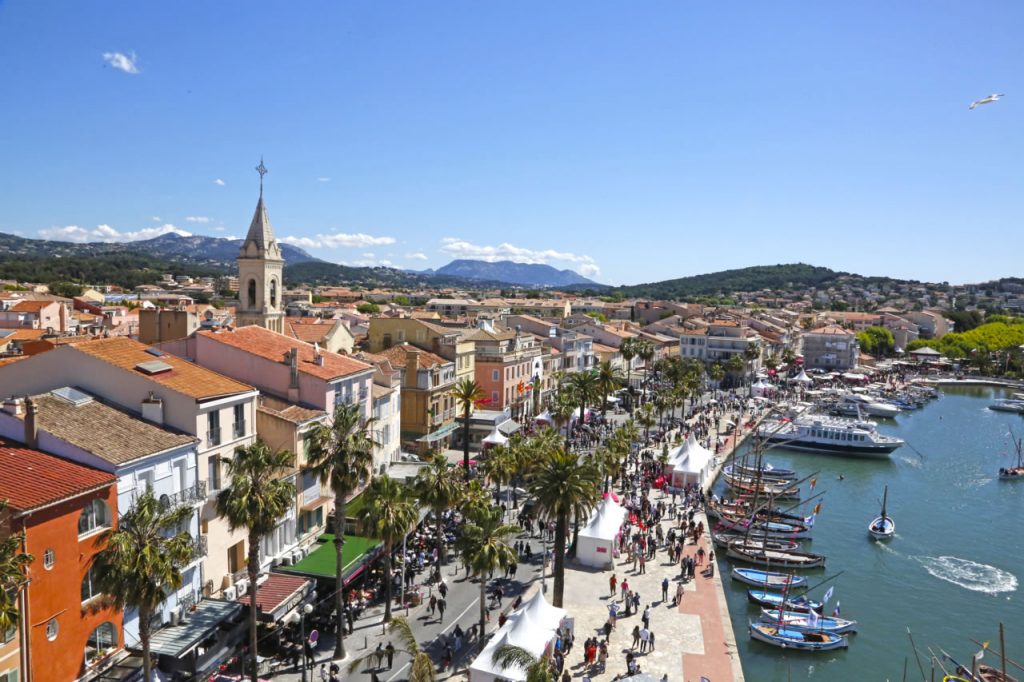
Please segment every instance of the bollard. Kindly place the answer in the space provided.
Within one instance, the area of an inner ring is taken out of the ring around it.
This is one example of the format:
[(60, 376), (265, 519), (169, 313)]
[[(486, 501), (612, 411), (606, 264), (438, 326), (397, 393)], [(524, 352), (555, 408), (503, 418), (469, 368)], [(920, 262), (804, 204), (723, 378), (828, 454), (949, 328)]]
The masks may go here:
[(367, 636), (364, 635), (364, 645), (363, 649), (366, 650), (368, 647), (368, 640)]

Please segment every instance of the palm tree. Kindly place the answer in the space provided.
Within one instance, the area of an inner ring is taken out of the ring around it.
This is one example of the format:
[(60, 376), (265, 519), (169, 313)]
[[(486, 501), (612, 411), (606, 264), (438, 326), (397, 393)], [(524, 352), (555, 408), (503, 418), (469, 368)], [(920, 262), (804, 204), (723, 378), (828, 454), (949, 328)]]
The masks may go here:
[(334, 541), (336, 552), (336, 579), (335, 604), (337, 619), (337, 632), (334, 658), (344, 658), (346, 654), (343, 641), (345, 594), (343, 579), (343, 550), (347, 499), (371, 476), (373, 465), (373, 449), (376, 444), (371, 435), (374, 419), (363, 420), (359, 403), (346, 403), (338, 406), (330, 423), (318, 425), (309, 442), (307, 458), (310, 468), (318, 477), (322, 484), (330, 484), (334, 497)]
[[(552, 418), (555, 423), (556, 433), (561, 431), (562, 427), (567, 425), (575, 410), (574, 401), (570, 391), (564, 390), (558, 393), (548, 409)], [(567, 428), (565, 438), (567, 444), (569, 439), (569, 433)]]
[(725, 378), (725, 370), (720, 362), (714, 362), (708, 370), (708, 376), (718, 384)]
[(463, 421), (463, 463), (465, 480), (468, 481), (470, 477), (469, 460), (470, 432), (470, 418), (474, 405), (485, 398), (484, 391), (476, 381), (467, 377), (458, 382), (452, 390), (452, 396), (456, 403), (461, 409)]
[(632, 359), (637, 356), (637, 343), (639, 339), (636, 337), (630, 337), (623, 340), (619, 347), (619, 351), (626, 363), (627, 373), (626, 385), (630, 394), (629, 411), (633, 413), (633, 406), (632, 397), (633, 391), (631, 381)]
[(494, 570), (514, 564), (518, 556), (506, 540), (508, 536), (521, 530), (518, 526), (503, 523), (500, 509), (478, 507), (474, 507), (468, 514), (459, 543), (465, 561), (472, 575), (476, 576), (479, 582), (479, 611), (480, 645), (482, 650), (485, 642), (484, 636), (486, 624), (486, 589), (488, 577)]
[[(405, 653), (412, 658), (411, 668), (408, 677), (408, 682), (436, 682), (436, 670), (428, 652), (421, 648), (407, 619), (400, 616), (391, 621), (388, 629), (398, 640), (399, 645), (394, 651)], [(375, 650), (370, 652), (354, 660), (349, 664), (347, 669), (350, 676), (356, 672), (360, 665), (369, 663), (376, 655)]]
[(731, 374), (738, 374), (740, 377), (740, 383), (742, 383), (742, 376), (746, 366), (746, 362), (743, 356), (739, 354), (734, 354), (725, 362), (725, 369)]
[(295, 459), (292, 452), (273, 450), (261, 439), (249, 446), (237, 448), (235, 458), (226, 462), (231, 485), (220, 491), (216, 498), (216, 511), (218, 516), (227, 520), (231, 532), (243, 528), (247, 530), (248, 557), (247, 569), (251, 595), (249, 615), (251, 670), (252, 682), (257, 682), (257, 582), (260, 566), (260, 548), (262, 538), (275, 530), (279, 522), (295, 504), (295, 485), (279, 476), (293, 465)]
[(93, 558), (92, 568), (95, 584), (104, 595), (103, 602), (117, 609), (134, 608), (138, 611), (139, 637), (143, 652), (143, 679), (149, 682), (152, 678), (152, 660), (150, 651), (151, 623), (153, 614), (169, 593), (180, 588), (183, 583), (183, 569), (194, 557), (194, 542), (189, 532), (181, 529), (194, 515), (193, 509), (184, 505), (170, 507), (158, 501), (151, 488), (147, 488), (120, 517), (117, 528), (106, 534), (106, 547)]
[(568, 383), (571, 394), (579, 407), (579, 424), (583, 425), (585, 417), (585, 410), (588, 405), (593, 403), (599, 395), (600, 388), (597, 374), (589, 370), (574, 373), (569, 376)]
[(623, 381), (623, 376), (620, 369), (611, 365), (610, 361), (606, 361), (599, 364), (598, 368), (597, 381), (602, 398), (602, 416), (606, 415), (607, 402), (608, 396), (618, 387), (622, 385)]
[[(542, 516), (555, 521), (554, 565), (553, 569), (554, 585), (553, 604), (559, 607), (563, 605), (564, 585), (564, 561), (566, 550), (566, 539), (570, 514), (580, 518), (586, 518), (599, 500), (601, 475), (598, 466), (592, 461), (580, 462), (574, 454), (566, 451), (556, 439), (548, 438), (543, 448), (545, 454), (539, 461), (530, 481), (530, 492)], [(546, 438), (543, 432), (537, 439)]]
[(517, 466), (515, 454), (504, 446), (498, 446), (492, 450), (483, 464), (483, 472), (487, 479), (495, 483), (497, 498), (501, 503), (501, 485), (511, 481), (516, 472)]
[(645, 373), (643, 387), (646, 388), (652, 368), (651, 362), (654, 358), (656, 354), (656, 350), (652, 342), (648, 339), (643, 338), (638, 341), (636, 356), (644, 361)]
[(442, 515), (444, 511), (458, 506), (463, 494), (463, 489), (455, 478), (443, 453), (435, 451), (428, 465), (419, 471), (413, 485), (414, 493), (421, 503), (429, 508), (434, 515), (436, 536), (438, 540), (438, 551), (436, 569), (438, 576), (441, 572), (441, 568), (445, 561), (446, 545), (444, 538)]
[[(10, 534), (0, 542), (0, 632), (7, 632), (18, 625), (19, 620), (18, 597), (27, 582), (26, 570), (35, 557), (22, 551), (24, 540), (24, 532)], [(6, 501), (0, 501), (0, 514), (3, 518), (2, 528), (11, 528), (10, 515)]]
[(507, 668), (518, 668), (526, 671), (525, 682), (554, 682), (551, 666), (551, 659), (547, 650), (539, 657), (534, 656), (530, 651), (518, 646), (506, 644), (496, 649), (492, 655), (492, 661), (503, 670)]
[(416, 523), (417, 517), (417, 510), (405, 487), (394, 479), (385, 476), (374, 478), (365, 492), (366, 497), (364, 505), (360, 511), (360, 519), (368, 535), (380, 539), (384, 545), (384, 567), (385, 607), (383, 622), (388, 623), (391, 619), (392, 595), (392, 550), (396, 543), (404, 538)]
[(656, 418), (654, 412), (654, 405), (651, 403), (645, 403), (636, 411), (635, 420), (639, 425), (644, 427), (644, 439), (645, 444), (649, 438), (649, 429), (656, 424)]

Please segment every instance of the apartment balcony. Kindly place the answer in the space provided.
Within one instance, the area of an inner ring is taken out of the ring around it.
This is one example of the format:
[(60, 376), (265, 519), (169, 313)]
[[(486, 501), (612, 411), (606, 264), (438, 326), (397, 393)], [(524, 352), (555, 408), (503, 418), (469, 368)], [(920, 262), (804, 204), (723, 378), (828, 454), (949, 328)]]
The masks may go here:
[(218, 427), (209, 429), (206, 442), (208, 448), (219, 446), (222, 442), (221, 437), (221, 429)]
[(192, 561), (197, 561), (208, 556), (208, 537), (205, 535), (201, 535), (196, 541), (193, 546)]
[(239, 422), (234, 422), (233, 427), (233, 437), (236, 439), (244, 437), (246, 434), (246, 422), (247, 421), (243, 420)]
[(160, 502), (169, 507), (175, 507), (181, 505), (190, 505), (201, 504), (205, 502), (207, 497), (207, 481), (197, 481), (195, 484), (178, 492), (168, 495), (161, 495)]

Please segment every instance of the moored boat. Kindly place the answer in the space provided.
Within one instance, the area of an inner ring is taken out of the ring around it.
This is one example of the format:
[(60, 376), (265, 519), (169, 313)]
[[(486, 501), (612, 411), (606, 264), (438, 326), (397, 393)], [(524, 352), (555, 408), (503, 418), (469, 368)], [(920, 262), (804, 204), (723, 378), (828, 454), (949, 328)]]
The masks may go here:
[(758, 436), (766, 441), (786, 448), (857, 457), (887, 457), (905, 443), (902, 439), (878, 433), (874, 422), (856, 419), (833, 418), (821, 415), (804, 414), (791, 421), (763, 422), (757, 429)]
[(838, 634), (855, 633), (857, 629), (857, 621), (834, 617), (819, 616), (815, 619), (811, 619), (809, 612), (781, 611), (773, 609), (762, 609), (762, 621), (768, 623), (776, 623), (788, 628), (797, 629), (822, 630)]
[(781, 593), (755, 589), (747, 590), (748, 601), (766, 608), (777, 609), (781, 608), (786, 611), (807, 612), (811, 610), (821, 613), (823, 609), (823, 603), (808, 598), (802, 595), (797, 597), (788, 596)]
[(770, 538), (766, 539), (757, 537), (748, 537), (742, 534), (732, 533), (719, 533), (711, 532), (712, 542), (719, 547), (725, 548), (731, 543), (737, 541), (741, 541), (747, 538), (747, 544), (762, 546), (767, 549), (784, 550), (796, 550), (800, 548), (800, 543), (792, 540), (787, 540), (779, 538)]
[(821, 568), (825, 566), (826, 557), (823, 555), (796, 551), (772, 550), (746, 544), (742, 541), (729, 544), (726, 550), (726, 554), (729, 558), (757, 565), (772, 566), (777, 568), (796, 569), (802, 569)]
[(1001, 467), (999, 470), (999, 476), (1000, 480), (1020, 480), (1024, 479), (1024, 438), (1018, 439), (1011, 430), (1010, 436), (1014, 443), (1016, 451), (1016, 466), (1012, 467)]
[(731, 572), (732, 578), (749, 585), (770, 589), (786, 589), (790, 590), (807, 587), (807, 580), (806, 576), (800, 576), (749, 568), (734, 567)]
[(824, 631), (812, 631), (793, 629), (765, 623), (750, 623), (749, 628), (751, 638), (781, 648), (805, 651), (826, 651), (849, 647), (847, 637)]
[(759, 495), (765, 497), (773, 497), (777, 499), (800, 499), (800, 488), (782, 483), (773, 483), (760, 481), (745, 476), (723, 475), (723, 480), (737, 493), (749, 496)]
[(811, 537), (812, 527), (804, 524), (792, 523), (782, 523), (767, 521), (756, 521), (752, 522), (747, 519), (732, 519), (722, 518), (715, 528), (716, 532), (730, 532), (744, 534), (748, 532), (753, 535), (761, 537), (788, 539), (806, 539)]
[(753, 478), (758, 477), (767, 482), (791, 482), (797, 480), (797, 476), (794, 470), (777, 468), (770, 464), (765, 464), (759, 467), (755, 466), (750, 466), (739, 463), (733, 463), (723, 468), (723, 474), (735, 474)]

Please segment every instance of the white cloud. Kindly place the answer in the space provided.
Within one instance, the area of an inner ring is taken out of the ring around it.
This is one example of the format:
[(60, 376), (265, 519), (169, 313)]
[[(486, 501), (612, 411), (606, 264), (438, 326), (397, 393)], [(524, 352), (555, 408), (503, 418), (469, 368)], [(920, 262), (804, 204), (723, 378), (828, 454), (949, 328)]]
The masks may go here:
[(74, 225), (59, 227), (45, 228), (38, 231), (39, 236), (45, 239), (82, 243), (89, 242), (113, 242), (145, 240), (171, 233), (178, 234), (182, 236), (192, 236), (189, 232), (182, 230), (171, 224), (167, 224), (157, 227), (145, 228), (135, 231), (121, 232), (106, 224), (102, 224), (93, 229), (84, 228)]
[(319, 234), (314, 237), (284, 237), (279, 240), (284, 243), (288, 243), (303, 248), (364, 248), (375, 246), (394, 244), (396, 240), (392, 237), (384, 236), (378, 237), (362, 233), (349, 234), (340, 232), (331, 234)]
[(152, 216), (152, 221), (157, 222), (161, 222), (162, 219), (158, 216)]
[(410, 260), (419, 260), (424, 261), (428, 260), (428, 256), (420, 251), (415, 253), (410, 253), (405, 255), (405, 259)]
[(515, 262), (537, 264), (550, 264), (554, 262), (570, 263), (581, 274), (589, 277), (600, 274), (600, 269), (592, 257), (584, 255), (550, 249), (538, 250), (520, 247), (505, 242), (495, 246), (474, 244), (463, 239), (448, 237), (442, 239), (441, 251), (456, 258), (464, 258), (494, 262), (502, 260), (510, 260)]
[(114, 68), (129, 74), (136, 75), (140, 72), (136, 64), (137, 58), (133, 51), (130, 56), (120, 52), (108, 52), (101, 55), (105, 61)]
[(203, 223), (201, 224), (209, 223), (211, 219), (205, 216), (188, 216), (184, 219), (188, 222), (195, 223)]
[(222, 232), (226, 230), (226, 227), (224, 226), (217, 226), (213, 228), (214, 230), (215, 231)]
[(328, 177), (319, 177), (318, 176), (317, 181), (323, 183), (330, 182), (330, 178)]
[(370, 252), (366, 252), (362, 254), (361, 253), (362, 258), (367, 259), (375, 259), (376, 257), (374, 253)]
[(351, 265), (361, 267), (376, 267), (380, 266), (387, 267), (393, 267), (393, 263), (389, 260), (385, 259), (377, 259), (372, 257), (372, 253), (370, 258), (365, 258), (369, 254), (363, 254), (364, 258), (351, 263)]
[(221, 186), (225, 186), (225, 181), (219, 178), (217, 178), (212, 182), (216, 185)]

